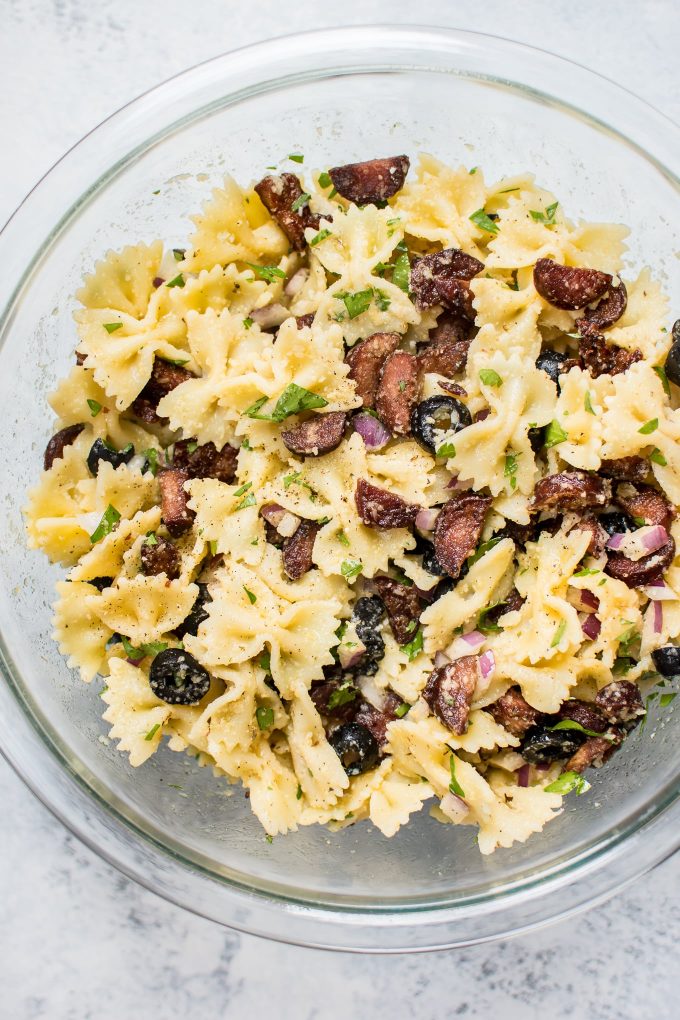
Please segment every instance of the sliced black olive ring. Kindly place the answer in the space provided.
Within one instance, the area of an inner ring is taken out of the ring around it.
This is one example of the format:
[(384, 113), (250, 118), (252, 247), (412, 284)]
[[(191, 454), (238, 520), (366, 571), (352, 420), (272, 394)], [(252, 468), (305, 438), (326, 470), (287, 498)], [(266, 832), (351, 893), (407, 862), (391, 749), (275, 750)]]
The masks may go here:
[(445, 433), (455, 433), (470, 425), (472, 421), (470, 413), (467, 407), (455, 398), (444, 395), (426, 398), (415, 406), (411, 414), (411, 429), (414, 437), (419, 444), (430, 453), (435, 454), (437, 447), (441, 445)]

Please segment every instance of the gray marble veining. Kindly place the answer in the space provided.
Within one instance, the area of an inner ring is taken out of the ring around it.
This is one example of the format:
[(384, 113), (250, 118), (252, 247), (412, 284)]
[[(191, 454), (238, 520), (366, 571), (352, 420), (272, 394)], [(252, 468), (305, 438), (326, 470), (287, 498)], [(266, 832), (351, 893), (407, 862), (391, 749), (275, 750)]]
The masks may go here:
[[(342, 1020), (380, 1015), (429, 1020), (499, 1016), (507, 1020), (596, 1017), (600, 1020), (677, 1017), (677, 944), (680, 937), (680, 856), (672, 859), (603, 906), (550, 928), (495, 945), (418, 957), (362, 958), (304, 950), (265, 942), (225, 930), (166, 903), (126, 880), (67, 833), (0, 762), (3, 810), (0, 819), (0, 1016), (21, 1020), (115, 1020), (122, 1016), (168, 1018), (183, 1015), (243, 1018), (268, 1014), (282, 1020)], [(677, 70), (680, 24), (675, 0), (622, 0), (615, 6), (580, 0), (524, 0), (520, 3), (432, 0), (415, 8), (404, 0), (345, 1), (341, 8), (300, 0), (288, 11), (271, 0), (249, 5), (232, 0), (164, 1), (163, 5), (127, 0), (0, 0), (0, 75), (4, 97), (0, 109), (0, 222), (59, 155), (105, 116), (159, 80), (223, 50), (287, 31), (368, 21), (425, 22), (492, 32), (551, 49), (596, 69), (637, 92), (680, 121), (680, 76)]]

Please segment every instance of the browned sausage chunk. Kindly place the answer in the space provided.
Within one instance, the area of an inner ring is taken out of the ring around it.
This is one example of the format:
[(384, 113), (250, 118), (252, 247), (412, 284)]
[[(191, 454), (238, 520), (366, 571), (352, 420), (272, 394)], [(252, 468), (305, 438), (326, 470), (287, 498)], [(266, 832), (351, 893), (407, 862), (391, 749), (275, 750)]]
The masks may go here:
[(54, 461), (63, 457), (64, 449), (72, 444), (85, 427), (83, 424), (74, 424), (61, 430), (51, 437), (46, 447), (44, 454), (44, 469), (49, 470), (52, 466)]
[(339, 677), (322, 681), (313, 684), (310, 690), (310, 696), (318, 712), (332, 720), (335, 723), (352, 721), (359, 707), (359, 690), (353, 690), (351, 700), (337, 699), (341, 702), (330, 707), (329, 702), (346, 678)]
[(644, 458), (637, 455), (613, 460), (605, 460), (600, 463), (599, 473), (605, 477), (617, 480), (641, 483), (647, 478), (649, 471), (649, 462)]
[(469, 492), (464, 492), (453, 497), (444, 505), (437, 518), (434, 530), (434, 548), (436, 557), (443, 569), (454, 578), (458, 577), (466, 559), (479, 543), (486, 515), (492, 498)]
[(303, 519), (295, 532), (283, 542), (282, 555), (284, 571), (290, 579), (297, 580), (310, 570), (314, 566), (312, 556), (315, 539), (320, 527), (316, 522)]
[[(617, 287), (610, 287), (607, 295), (600, 300), (595, 308), (587, 308), (584, 317), (588, 324), (597, 331), (609, 328), (622, 316), (627, 306), (627, 292), (625, 284), (621, 281)], [(576, 324), (577, 330), (583, 324), (583, 320), (577, 320)]]
[(302, 455), (318, 456), (332, 451), (339, 445), (343, 437), (347, 422), (347, 415), (343, 410), (315, 416), (292, 428), (281, 432), (281, 437), (286, 447), (294, 453)]
[(236, 473), (238, 450), (227, 443), (219, 452), (212, 442), (199, 446), (192, 440), (183, 440), (175, 443), (173, 457), (173, 466), (185, 470), (190, 478), (213, 478), (229, 484), (234, 480)]
[(396, 711), (402, 702), (393, 692), (388, 691), (382, 711), (367, 702), (362, 702), (356, 715), (354, 721), (366, 727), (372, 734), (381, 747), (387, 742), (387, 726), (397, 718)]
[(417, 630), (420, 618), (421, 606), (417, 591), (414, 586), (408, 586), (388, 577), (383, 576), (374, 578), (374, 585), (384, 605), (393, 634), (398, 643), (402, 645), (412, 641)]
[(642, 485), (635, 487), (631, 484), (622, 484), (617, 487), (615, 495), (615, 502), (632, 518), (644, 521), (644, 525), (660, 525), (669, 530), (675, 513), (672, 505), (662, 492), (650, 486)]
[(157, 407), (161, 399), (181, 384), (193, 378), (193, 374), (181, 366), (175, 365), (156, 357), (154, 361), (151, 377), (138, 396), (131, 405), (130, 410), (139, 418), (149, 423), (158, 423), (163, 420), (157, 414)]
[(581, 773), (590, 767), (601, 767), (615, 750), (616, 744), (605, 737), (592, 737), (585, 741), (565, 764), (563, 772), (574, 772)]
[(575, 310), (583, 308), (602, 297), (612, 283), (612, 275), (594, 269), (564, 266), (548, 258), (541, 258), (536, 263), (533, 275), (535, 288), (543, 298), (555, 307), (568, 310)]
[(418, 362), (414, 355), (401, 351), (396, 351), (385, 361), (376, 392), (375, 404), (379, 417), (392, 432), (399, 435), (407, 435), (410, 431), (410, 418), (412, 409), (418, 401), (419, 385)]
[(396, 351), (401, 339), (400, 335), (396, 333), (375, 333), (362, 340), (351, 349), (346, 356), (345, 361), (350, 367), (349, 378), (354, 381), (357, 394), (361, 399), (364, 407), (373, 408), (381, 370), (387, 358)]
[(405, 155), (381, 158), (331, 168), (328, 172), (334, 187), (341, 196), (359, 205), (373, 204), (385, 201), (401, 190), (410, 166), (410, 159)]
[(590, 541), (586, 551), (595, 558), (601, 556), (604, 551), (609, 536), (594, 514), (584, 514), (576, 525), (577, 530), (588, 532), (590, 536)]
[(619, 553), (610, 552), (604, 569), (605, 573), (614, 578), (622, 581), (630, 588), (635, 588), (648, 584), (660, 576), (672, 563), (675, 553), (675, 542), (670, 536), (668, 542), (658, 550), (636, 561), (630, 559)]
[(256, 184), (254, 189), (267, 209), (284, 231), (295, 250), (302, 251), (306, 245), (304, 230), (308, 227), (318, 231), (320, 218), (311, 212), (306, 202), (294, 209), (303, 194), (300, 182), (296, 175), (291, 173), (284, 173), (280, 175), (269, 175)]
[(640, 691), (636, 684), (623, 680), (610, 682), (598, 692), (595, 699), (595, 704), (612, 724), (628, 723), (645, 715), (645, 709)]
[(525, 700), (518, 687), (512, 687), (494, 703), (488, 706), (486, 710), (490, 712), (495, 721), (516, 737), (523, 737), (528, 731), (539, 719), (540, 713)]
[(484, 268), (483, 263), (459, 249), (451, 248), (422, 257), (414, 261), (411, 272), (410, 287), (417, 309), (422, 310), (439, 304), (472, 321), (474, 317), (469, 281)]
[(579, 510), (587, 506), (604, 506), (610, 501), (612, 489), (610, 482), (595, 475), (591, 475), (578, 471), (571, 471), (548, 476), (538, 481), (535, 487), (531, 508), (532, 512), (551, 509), (568, 510)]
[(147, 539), (141, 546), (141, 570), (146, 575), (156, 575), (164, 572), (169, 579), (177, 579), (180, 574), (181, 562), (179, 553), (176, 547), (170, 540), (155, 535), (153, 544)]
[(162, 519), (172, 537), (178, 537), (191, 528), (195, 514), (188, 506), (189, 497), (184, 488), (185, 483), (189, 480), (189, 473), (182, 469), (172, 468), (161, 471), (159, 478), (161, 493), (161, 501)]
[(296, 320), (296, 325), (298, 329), (301, 329), (311, 327), (314, 321), (314, 312), (294, 317)]
[(451, 377), (457, 372), (464, 370), (471, 341), (466, 339), (454, 342), (443, 339), (428, 343), (418, 354), (418, 366), (421, 373), (436, 373), (444, 376)]
[(561, 705), (558, 713), (559, 719), (568, 719), (577, 723), (584, 728), (597, 733), (602, 733), (607, 729), (608, 723), (600, 708), (595, 704), (578, 699), (569, 699)]
[[(605, 343), (604, 337), (593, 328), (586, 331), (581, 327), (579, 342), (579, 354), (582, 365), (596, 378), (604, 374), (614, 375), (623, 373), (635, 363), (643, 359), (640, 350), (628, 350)], [(584, 320), (578, 320), (582, 325)]]
[(478, 678), (478, 657), (473, 655), (460, 658), (433, 671), (423, 689), (422, 696), (432, 711), (442, 723), (454, 733), (460, 736), (467, 731), (470, 708)]
[(410, 527), (414, 522), (420, 507), (416, 505), (408, 503), (396, 494), (371, 484), (364, 479), (358, 479), (355, 491), (355, 502), (359, 516), (364, 524), (370, 527), (390, 529), (395, 528)]

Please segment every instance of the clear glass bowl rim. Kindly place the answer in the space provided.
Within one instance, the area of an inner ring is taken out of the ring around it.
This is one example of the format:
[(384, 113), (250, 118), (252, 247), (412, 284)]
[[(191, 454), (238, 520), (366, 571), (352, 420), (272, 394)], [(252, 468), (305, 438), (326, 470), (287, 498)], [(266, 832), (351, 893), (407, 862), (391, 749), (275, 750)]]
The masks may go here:
[[(240, 886), (205, 871), (152, 838), (101, 797), (61, 746), (38, 722), (25, 699), (0, 636), (1, 666), (7, 685), (0, 685), (0, 703), (6, 723), (0, 736), (0, 751), (36, 796), (84, 843), (128, 876), (177, 904), (240, 930), (298, 944), (363, 952), (423, 951), (486, 941), (545, 924), (599, 902), (673, 853), (680, 843), (680, 783), (670, 784), (620, 831), (607, 834), (582, 854), (501, 892), (452, 906), (432, 903), (401, 908), (321, 906)], [(680, 129), (668, 118), (624, 88), (571, 61), (516, 42), (474, 32), (434, 27), (375, 25), (307, 32), (273, 39), (224, 54), (184, 72), (145, 93), (96, 127), (59, 160), (23, 201), (0, 234), (0, 256), (9, 270), (0, 281), (0, 330), (11, 317), (14, 301), (40, 265), (40, 254), (109, 178), (121, 171), (139, 151), (188, 120), (204, 115), (211, 106), (237, 102), (251, 94), (336, 73), (424, 70), (446, 72), (510, 86), (586, 119), (640, 151), (678, 186)], [(482, 69), (493, 65), (494, 75)]]

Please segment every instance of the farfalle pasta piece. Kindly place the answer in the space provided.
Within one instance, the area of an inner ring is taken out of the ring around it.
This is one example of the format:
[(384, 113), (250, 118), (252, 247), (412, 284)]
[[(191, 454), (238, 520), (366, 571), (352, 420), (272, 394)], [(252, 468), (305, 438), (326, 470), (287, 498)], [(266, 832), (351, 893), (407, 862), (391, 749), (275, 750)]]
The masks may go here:
[(386, 631), (382, 635), (385, 647), (385, 653), (379, 664), (379, 668), (374, 678), (376, 686), (383, 689), (388, 687), (401, 697), (409, 705), (417, 700), (433, 669), (432, 657), (423, 650), (414, 655), (404, 652), (390, 632)]
[(195, 529), (206, 542), (213, 542), (215, 551), (250, 564), (258, 564), (264, 555), (265, 537), (263, 522), (260, 516), (252, 482), (241, 485), (229, 485), (216, 479), (192, 479), (185, 486), (191, 497), (189, 507), (196, 512)]
[(554, 410), (554, 417), (568, 437), (560, 443), (557, 451), (562, 459), (572, 466), (584, 470), (597, 470), (600, 466), (602, 458), (603, 426), (603, 416), (606, 398), (612, 390), (612, 379), (605, 374), (594, 380), (588, 371), (575, 367), (560, 377), (560, 391)]
[(485, 607), (502, 599), (509, 590), (511, 582), (510, 574), (515, 548), (511, 539), (505, 538), (500, 541), (471, 566), (465, 577), (456, 584), (455, 588), (438, 599), (423, 611), (421, 618), (423, 629), (425, 650), (432, 654), (449, 646), (455, 636), (455, 632), (469, 620), (474, 620)]
[(181, 580), (169, 581), (164, 574), (149, 576), (141, 575), (133, 578), (121, 577), (111, 586), (98, 595), (91, 595), (86, 600), (85, 606), (113, 631), (127, 636), (135, 646), (156, 641), (179, 626), (188, 616), (198, 595), (199, 589), (194, 583), (187, 584)]
[(151, 689), (146, 672), (122, 659), (114, 657), (111, 661), (107, 689), (101, 696), (108, 706), (102, 718), (111, 724), (109, 736), (118, 742), (118, 749), (129, 754), (130, 764), (135, 767), (141, 765), (157, 750), (163, 735), (163, 725), (170, 719), (172, 707), (156, 697)]
[(190, 239), (190, 249), (186, 254), (183, 266), (188, 272), (197, 272), (204, 269), (212, 269), (216, 264), (225, 265), (238, 261), (260, 263), (264, 260), (276, 261), (288, 251), (288, 242), (284, 234), (271, 218), (254, 191), (246, 192), (228, 175), (222, 186), (213, 190), (210, 200), (204, 206), (202, 212), (192, 218), (196, 228)]
[(434, 793), (429, 783), (403, 775), (393, 769), (385, 775), (382, 781), (370, 795), (368, 812), (371, 821), (387, 838), (392, 837), (403, 825), (407, 824), (411, 815), (421, 810), (425, 801), (433, 797)]
[(671, 337), (666, 327), (668, 319), (669, 302), (658, 281), (652, 279), (649, 268), (643, 268), (633, 282), (627, 284), (628, 299), (626, 308), (623, 314), (612, 327), (605, 332), (605, 337), (608, 342), (627, 349), (641, 351), (645, 360), (654, 365), (661, 364), (670, 347)]
[(155, 290), (154, 281), (158, 277), (163, 256), (163, 243), (155, 240), (151, 245), (140, 244), (123, 248), (120, 252), (110, 251), (96, 264), (93, 273), (85, 275), (83, 285), (76, 293), (77, 298), (84, 308), (113, 310), (141, 321), (146, 315), (151, 297)]
[(160, 524), (161, 515), (159, 506), (136, 513), (132, 518), (121, 521), (116, 529), (92, 546), (91, 550), (82, 556), (70, 574), (70, 581), (88, 581), (96, 578), (107, 577), (115, 578), (123, 570), (126, 554), (134, 544), (136, 540), (156, 531)]
[[(488, 784), (478, 773), (468, 775), (467, 782), (471, 792), (471, 804), (473, 817), (479, 825), (478, 843), (481, 854), (488, 855), (499, 847), (510, 847), (516, 842), (524, 842), (532, 834), (538, 832), (561, 811), (562, 797), (555, 793), (547, 793), (542, 786), (523, 787), (500, 780), (496, 782), (492, 769)], [(487, 790), (491, 791), (493, 799), (488, 796)], [(499, 772), (499, 777), (504, 777), (505, 773)], [(487, 788), (483, 789), (482, 782)]]
[(304, 686), (299, 685), (289, 706), (290, 722), (286, 730), (287, 739), (294, 769), (307, 804), (313, 808), (326, 808), (334, 804), (349, 785), (349, 779), (337, 755), (328, 742), (320, 716)]
[(106, 645), (114, 632), (91, 610), (86, 601), (88, 597), (97, 592), (95, 588), (87, 582), (79, 581), (59, 581), (56, 586), (58, 598), (54, 605), (53, 636), (59, 647), (60, 653), (67, 657), (67, 664), (71, 669), (79, 668), (82, 680), (89, 682), (99, 673), (106, 673)]
[[(379, 209), (372, 204), (361, 208), (352, 204), (345, 212), (334, 213), (332, 223), (322, 219), (321, 227), (329, 233), (315, 245), (315, 255), (326, 270), (339, 276), (320, 299), (315, 314), (315, 327), (322, 331), (333, 327), (334, 323), (340, 323), (345, 341), (350, 345), (373, 332), (405, 332), (408, 325), (419, 322), (419, 314), (405, 292), (390, 280), (376, 274), (377, 265), (388, 263), (396, 246), (403, 239), (403, 227), (391, 208)], [(306, 234), (308, 242), (314, 239), (314, 231), (308, 228)]]

